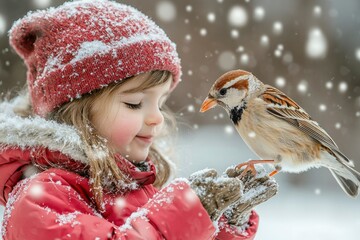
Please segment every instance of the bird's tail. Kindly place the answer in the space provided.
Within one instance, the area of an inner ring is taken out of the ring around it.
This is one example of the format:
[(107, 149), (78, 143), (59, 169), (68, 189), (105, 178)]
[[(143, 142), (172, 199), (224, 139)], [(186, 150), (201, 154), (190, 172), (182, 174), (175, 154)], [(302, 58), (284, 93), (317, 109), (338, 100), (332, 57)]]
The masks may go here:
[(350, 196), (355, 197), (358, 195), (360, 184), (360, 173), (356, 171), (356, 170), (349, 166), (344, 164), (342, 164), (341, 168), (329, 168), (330, 171), (338, 183), (345, 192)]

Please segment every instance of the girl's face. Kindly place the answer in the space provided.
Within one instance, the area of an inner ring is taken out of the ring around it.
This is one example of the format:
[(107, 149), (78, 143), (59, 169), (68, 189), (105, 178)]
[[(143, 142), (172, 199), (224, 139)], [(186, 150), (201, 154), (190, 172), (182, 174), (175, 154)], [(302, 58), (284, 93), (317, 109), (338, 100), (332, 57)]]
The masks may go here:
[(109, 97), (108, 105), (104, 107), (104, 101), (95, 101), (92, 109), (93, 117), (92, 121), (95, 128), (102, 137), (106, 138), (111, 148), (131, 161), (136, 162), (144, 161), (148, 156), (150, 147), (154, 139), (160, 132), (164, 121), (164, 117), (161, 111), (162, 106), (166, 100), (171, 86), (172, 78), (170, 78), (164, 83), (139, 92), (131, 92), (131, 90), (138, 87), (145, 81), (148, 74), (144, 73), (124, 83), (113, 93)]

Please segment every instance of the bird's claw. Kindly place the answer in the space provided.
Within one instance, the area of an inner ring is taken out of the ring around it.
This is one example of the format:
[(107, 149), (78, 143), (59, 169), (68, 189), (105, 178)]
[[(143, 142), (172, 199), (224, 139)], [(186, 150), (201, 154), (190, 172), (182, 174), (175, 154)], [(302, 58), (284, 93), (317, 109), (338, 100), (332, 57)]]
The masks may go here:
[(250, 175), (256, 176), (256, 172), (257, 173), (255, 169), (254, 164), (243, 163), (238, 165), (237, 165), (235, 169), (238, 171), (239, 170), (244, 166), (246, 166), (246, 167), (241, 173), (239, 176), (241, 178), (245, 177), (249, 171), (252, 174)]
[[(241, 178), (245, 177), (249, 171), (255, 178), (257, 172), (254, 165), (256, 164), (265, 163), (270, 163), (274, 164), (275, 161), (273, 160), (251, 160), (249, 161), (244, 163), (238, 164), (235, 168), (236, 171), (240, 171), (240, 170), (243, 166), (247, 166), (246, 167), (239, 176)], [(269, 174), (269, 176), (273, 176), (279, 172), (276, 170), (275, 170)]]

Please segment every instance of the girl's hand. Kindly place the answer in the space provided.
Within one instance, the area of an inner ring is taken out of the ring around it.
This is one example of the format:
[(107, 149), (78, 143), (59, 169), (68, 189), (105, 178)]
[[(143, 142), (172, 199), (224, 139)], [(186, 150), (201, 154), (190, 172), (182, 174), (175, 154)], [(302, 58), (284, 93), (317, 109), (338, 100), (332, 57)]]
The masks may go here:
[(256, 166), (256, 170), (257, 172), (256, 176), (248, 172), (242, 176), (242, 170), (238, 170), (234, 167), (229, 168), (225, 171), (225, 175), (231, 178), (240, 179), (243, 185), (241, 197), (238, 201), (227, 209), (224, 214), (227, 219), (229, 224), (238, 226), (242, 226), (247, 223), (252, 209), (256, 206), (266, 201), (272, 197), (277, 193), (278, 189), (278, 185), (274, 178), (269, 177), (265, 172), (263, 168), (259, 166)]
[(191, 188), (195, 191), (201, 202), (203, 206), (207, 211), (210, 217), (213, 221), (217, 220), (224, 212), (228, 207), (236, 202), (240, 199), (242, 190), (242, 184), (240, 180), (236, 178), (225, 176), (218, 177), (216, 170), (212, 169), (206, 169), (193, 173), (189, 178)]

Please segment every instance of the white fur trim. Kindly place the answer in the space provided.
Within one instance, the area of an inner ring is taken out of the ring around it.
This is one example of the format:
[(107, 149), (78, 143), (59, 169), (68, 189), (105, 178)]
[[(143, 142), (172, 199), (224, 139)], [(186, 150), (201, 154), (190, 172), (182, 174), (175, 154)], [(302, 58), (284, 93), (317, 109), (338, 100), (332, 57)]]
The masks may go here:
[(37, 147), (44, 147), (54, 151), (59, 151), (77, 161), (88, 163), (83, 148), (83, 143), (76, 129), (68, 125), (62, 124), (39, 117), (35, 117), (23, 118), (15, 114), (13, 110), (14, 108), (25, 101), (26, 96), (19, 96), (10, 101), (5, 101), (0, 103), (0, 149), (9, 146), (19, 147), (23, 149)]

